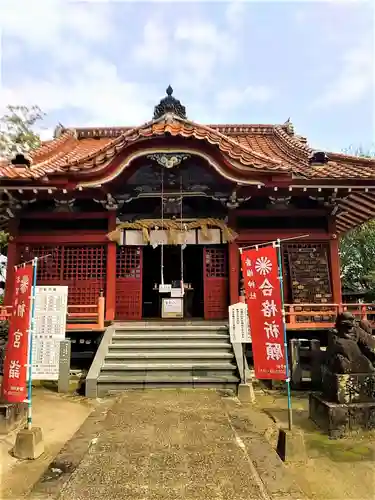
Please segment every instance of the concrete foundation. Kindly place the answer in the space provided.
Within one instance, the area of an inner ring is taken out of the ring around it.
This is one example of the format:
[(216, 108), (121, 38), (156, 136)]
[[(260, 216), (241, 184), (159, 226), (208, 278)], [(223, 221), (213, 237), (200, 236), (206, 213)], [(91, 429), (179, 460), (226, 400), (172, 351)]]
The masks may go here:
[(299, 463), (303, 463), (307, 461), (307, 456), (303, 432), (295, 429), (291, 430), (280, 429), (279, 432), (277, 447), (277, 452), (280, 458), (285, 462)]
[(40, 427), (34, 427), (30, 429), (23, 429), (18, 432), (13, 450), (13, 454), (17, 459), (32, 460), (39, 458), (44, 452), (44, 445), (42, 431)]
[(246, 383), (248, 384), (240, 384), (238, 385), (238, 389), (237, 396), (241, 403), (254, 403), (255, 401), (255, 396), (252, 384), (250, 383)]

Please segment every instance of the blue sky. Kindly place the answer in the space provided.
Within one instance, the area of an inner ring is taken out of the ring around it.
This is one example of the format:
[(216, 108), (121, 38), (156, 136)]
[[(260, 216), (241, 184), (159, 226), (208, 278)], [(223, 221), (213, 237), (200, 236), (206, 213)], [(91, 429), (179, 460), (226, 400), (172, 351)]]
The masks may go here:
[(175, 95), (186, 106), (189, 119), (203, 123), (282, 123), (290, 116), (297, 133), (307, 137), (311, 146), (339, 151), (352, 145), (368, 147), (374, 142), (374, 13), (372, 2), (361, 1), (311, 2), (302, 1), (162, 2), (136, 2), (88, 0), (79, 2), (46, 0), (0, 0), (0, 25), (2, 29), (0, 113), (9, 104), (39, 105), (47, 114), (43, 133), (46, 137), (58, 122), (68, 126), (103, 126), (138, 125), (152, 118), (153, 107), (163, 96), (168, 83), (172, 85)]

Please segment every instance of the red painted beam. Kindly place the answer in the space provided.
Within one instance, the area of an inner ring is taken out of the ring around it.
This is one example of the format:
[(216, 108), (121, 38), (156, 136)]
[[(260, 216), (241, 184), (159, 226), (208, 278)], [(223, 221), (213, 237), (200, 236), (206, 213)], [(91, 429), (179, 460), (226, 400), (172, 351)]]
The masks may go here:
[(21, 219), (38, 219), (53, 220), (76, 219), (80, 220), (83, 219), (109, 219), (109, 212), (89, 212), (85, 213), (65, 212), (58, 212), (54, 213), (48, 212), (26, 212), (20, 216)]
[(275, 210), (265, 209), (261, 210), (259, 209), (255, 210), (249, 209), (239, 209), (234, 212), (234, 218), (238, 216), (241, 217), (245, 216), (258, 217), (282, 217), (289, 216), (293, 217), (320, 216), (324, 216), (328, 215), (327, 210), (321, 209), (291, 209)]
[(330, 234), (321, 230), (290, 230), (286, 231), (282, 230), (269, 230), (265, 231), (257, 230), (248, 230), (244, 231), (237, 231), (238, 235), (237, 242), (238, 244), (251, 243), (260, 243), (277, 240), (278, 239), (296, 238), (297, 243), (299, 237), (306, 235), (308, 236), (300, 239), (302, 241), (312, 241), (316, 242), (321, 241), (327, 241), (331, 238)]
[(21, 234), (16, 239), (17, 244), (50, 244), (54, 245), (70, 243), (79, 245), (86, 244), (104, 244), (108, 243), (107, 233), (101, 232), (93, 232), (89, 233), (82, 231), (69, 232), (71, 233), (63, 232), (57, 232), (45, 234)]

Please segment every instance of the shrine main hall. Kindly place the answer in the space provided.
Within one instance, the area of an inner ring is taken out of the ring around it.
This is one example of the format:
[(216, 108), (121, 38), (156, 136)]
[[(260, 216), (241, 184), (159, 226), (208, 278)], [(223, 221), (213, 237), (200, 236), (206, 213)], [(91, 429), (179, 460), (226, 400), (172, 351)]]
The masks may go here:
[[(57, 128), (53, 140), (45, 142), (29, 155), (17, 154), (12, 160), (0, 162), (0, 223), (9, 234), (8, 260), (5, 305), (11, 307), (13, 266), (38, 256), (38, 285), (67, 285), (69, 307), (77, 306), (83, 316), (101, 295), (104, 299), (104, 321), (108, 324), (115, 320), (130, 321), (168, 317), (213, 320), (228, 320), (228, 305), (238, 302), (243, 294), (240, 266), (239, 247), (283, 239), (282, 247), (285, 298), (288, 327), (327, 323), (324, 306), (342, 304), (339, 256), (339, 239), (349, 230), (374, 217), (375, 160), (313, 149), (305, 137), (296, 134), (290, 121), (276, 125), (242, 124), (202, 125), (192, 120), (169, 86), (166, 95), (150, 114), (151, 121), (133, 127)], [(183, 297), (183, 307), (179, 310), (174, 299)], [(168, 297), (169, 314), (163, 305), (163, 298)]]

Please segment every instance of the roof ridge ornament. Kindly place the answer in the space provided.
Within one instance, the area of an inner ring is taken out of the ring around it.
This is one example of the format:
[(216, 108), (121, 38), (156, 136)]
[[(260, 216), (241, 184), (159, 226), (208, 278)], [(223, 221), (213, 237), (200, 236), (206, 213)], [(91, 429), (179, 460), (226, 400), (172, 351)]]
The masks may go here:
[(162, 98), (159, 104), (155, 106), (153, 120), (158, 119), (162, 117), (167, 114), (172, 114), (177, 116), (183, 119), (187, 119), (185, 106), (182, 105), (180, 101), (173, 96), (173, 89), (170, 84), (166, 90), (167, 97)]
[(293, 136), (294, 134), (294, 126), (289, 116), (288, 119), (284, 122), (283, 127), (287, 133), (288, 135)]

